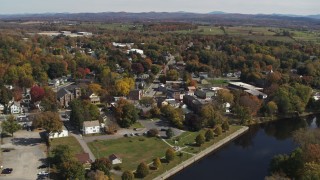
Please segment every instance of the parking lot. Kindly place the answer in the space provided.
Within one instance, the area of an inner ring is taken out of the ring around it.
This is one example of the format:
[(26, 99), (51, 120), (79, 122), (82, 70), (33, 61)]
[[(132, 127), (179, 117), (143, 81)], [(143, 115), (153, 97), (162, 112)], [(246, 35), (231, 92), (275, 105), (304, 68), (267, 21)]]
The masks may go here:
[(1, 174), (0, 179), (23, 180), (33, 180), (37, 179), (37, 173), (41, 171), (37, 168), (44, 163), (46, 156), (45, 151), (46, 147), (44, 143), (41, 143), (39, 132), (34, 132), (22, 130), (14, 134), (14, 138), (9, 137), (3, 138), (3, 144), (1, 144), (1, 149), (12, 149), (8, 152), (2, 152), (2, 164), (3, 168), (13, 168), (12, 174)]

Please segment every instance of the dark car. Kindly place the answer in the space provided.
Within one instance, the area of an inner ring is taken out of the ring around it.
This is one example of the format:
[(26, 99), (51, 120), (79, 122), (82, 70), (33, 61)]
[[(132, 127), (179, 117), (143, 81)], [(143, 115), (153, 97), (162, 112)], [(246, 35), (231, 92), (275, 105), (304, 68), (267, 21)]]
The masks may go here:
[(10, 152), (12, 150), (8, 149), (3, 149), (2, 152)]
[(39, 166), (38, 165), (38, 169), (41, 169), (49, 167), (48, 166), (44, 164), (43, 164)]
[(2, 174), (12, 174), (10, 173), (14, 170), (11, 168), (6, 168), (2, 170)]

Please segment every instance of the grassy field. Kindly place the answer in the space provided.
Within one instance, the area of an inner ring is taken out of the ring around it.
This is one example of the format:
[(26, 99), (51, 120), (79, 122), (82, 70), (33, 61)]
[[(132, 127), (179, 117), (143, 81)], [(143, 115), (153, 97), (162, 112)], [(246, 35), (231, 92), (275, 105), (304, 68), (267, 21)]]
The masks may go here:
[(51, 149), (53, 149), (58, 145), (66, 145), (70, 147), (72, 154), (77, 154), (82, 153), (84, 152), (81, 146), (77, 140), (72, 136), (68, 136), (70, 137), (65, 137), (53, 139), (51, 142)]
[(144, 128), (144, 126), (139, 122), (137, 122), (135, 123), (130, 126), (131, 129), (138, 128)]
[(167, 148), (170, 147), (162, 141), (162, 140), (158, 138), (136, 137), (128, 137), (114, 140), (96, 141), (87, 144), (94, 154), (96, 158), (102, 157), (106, 157), (114, 153), (121, 157), (123, 162), (121, 166), (123, 170), (135, 170), (140, 162), (144, 162), (148, 163), (152, 162), (153, 159), (157, 157), (163, 157)]
[(213, 79), (211, 80), (207, 80), (210, 84), (215, 85), (226, 85), (230, 82), (228, 80), (218, 79)]
[[(205, 134), (205, 130), (202, 130), (198, 132), (185, 132), (183, 133), (179, 136), (173, 139), (168, 141), (170, 144), (182, 147), (186, 147), (184, 150), (184, 151), (195, 154), (202, 150), (203, 150), (214, 144), (233, 133), (241, 128), (241, 126), (230, 126), (230, 130), (226, 132), (219, 136), (217, 136), (212, 140), (208, 142), (205, 142), (201, 147), (195, 146), (195, 139), (200, 133), (204, 135)], [(176, 145), (174, 141), (175, 139), (179, 139), (177, 144)]]
[[(126, 170), (130, 170), (135, 171), (139, 163), (144, 161), (148, 164), (152, 162), (155, 157), (164, 157), (166, 151), (170, 146), (158, 138), (138, 137), (129, 137), (113, 140), (100, 140), (88, 143), (89, 147), (97, 158), (102, 157), (106, 157), (114, 153), (121, 157), (124, 163), (120, 165), (123, 171)], [(200, 133), (204, 134), (206, 130), (202, 130), (198, 132), (184, 132), (179, 136), (167, 141), (169, 143), (176, 146), (184, 147), (182, 151), (189, 152), (188, 153), (181, 152), (176, 153), (176, 156), (173, 162), (168, 163), (163, 159), (161, 159), (162, 163), (162, 167), (158, 170), (154, 170), (150, 169), (150, 173), (145, 179), (152, 179), (160, 175), (164, 172), (174, 167), (183, 161), (188, 159), (193, 156), (187, 153), (195, 154), (204, 149), (210, 146), (238, 130), (242, 127), (240, 126), (230, 126), (230, 130), (227, 132), (225, 132), (221, 135), (214, 138), (214, 140), (207, 142), (200, 147), (194, 145), (195, 137)], [(113, 175), (115, 180), (121, 179), (121, 176)], [(175, 144), (175, 140), (179, 139), (177, 144)]]

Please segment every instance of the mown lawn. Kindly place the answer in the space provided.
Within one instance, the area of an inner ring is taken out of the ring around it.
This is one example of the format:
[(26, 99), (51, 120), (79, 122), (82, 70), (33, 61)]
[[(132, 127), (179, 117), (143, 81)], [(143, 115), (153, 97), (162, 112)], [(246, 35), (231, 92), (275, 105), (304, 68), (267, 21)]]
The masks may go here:
[(148, 163), (152, 162), (153, 159), (157, 157), (162, 157), (165, 155), (165, 151), (170, 147), (161, 140), (162, 139), (156, 138), (150, 138), (140, 136), (142, 137), (129, 137), (112, 140), (95, 141), (88, 143), (89, 147), (94, 154), (96, 158), (103, 157), (107, 157), (113, 153), (117, 155), (121, 158), (123, 163), (121, 164), (122, 170), (135, 170), (140, 162), (144, 162)]
[(144, 128), (144, 126), (139, 122), (137, 122), (135, 123), (130, 126), (131, 129), (138, 128)]
[(58, 145), (65, 145), (69, 146), (73, 155), (77, 154), (82, 153), (84, 152), (81, 146), (78, 141), (77, 141), (75, 137), (71, 136), (67, 137), (58, 138), (51, 140), (51, 150), (52, 150)]

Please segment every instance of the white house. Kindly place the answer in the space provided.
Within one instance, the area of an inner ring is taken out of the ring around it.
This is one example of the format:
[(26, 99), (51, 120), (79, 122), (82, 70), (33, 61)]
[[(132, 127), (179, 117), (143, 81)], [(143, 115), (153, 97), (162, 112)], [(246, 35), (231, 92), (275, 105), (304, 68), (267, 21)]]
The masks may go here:
[(61, 132), (49, 133), (49, 139), (58, 138), (63, 137), (67, 137), (68, 135), (68, 131), (65, 126), (62, 126), (62, 131)]
[(115, 155), (116, 154), (111, 154), (109, 157), (109, 159), (112, 163), (112, 165), (117, 164), (121, 164), (122, 163), (122, 159)]
[(98, 120), (94, 121), (84, 121), (83, 124), (83, 134), (91, 134), (100, 133), (100, 124)]
[(135, 52), (141, 55), (145, 54), (144, 53), (144, 51), (140, 49), (129, 49), (131, 50), (127, 50), (127, 54), (129, 54), (131, 52)]
[(13, 104), (10, 108), (11, 115), (12, 114), (18, 114), (22, 112), (22, 108), (19, 106), (15, 104)]

